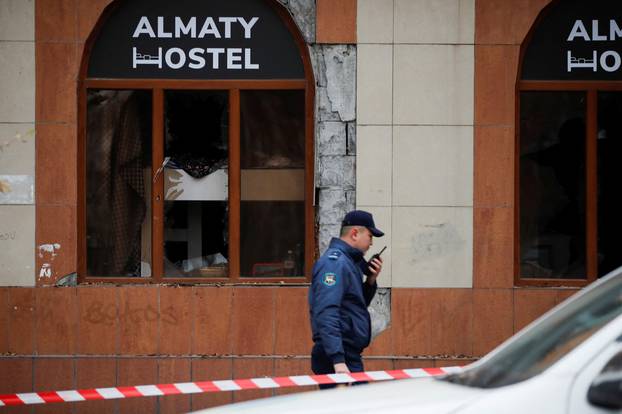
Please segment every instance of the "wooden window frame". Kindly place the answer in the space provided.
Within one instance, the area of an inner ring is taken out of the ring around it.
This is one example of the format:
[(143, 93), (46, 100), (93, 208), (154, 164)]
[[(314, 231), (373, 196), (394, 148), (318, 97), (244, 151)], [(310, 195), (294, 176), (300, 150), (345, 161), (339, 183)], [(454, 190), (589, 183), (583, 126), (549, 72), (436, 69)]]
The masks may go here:
[[(188, 283), (192, 284), (205, 283), (309, 283), (315, 243), (314, 231), (313, 190), (313, 95), (306, 80), (173, 80), (128, 80), (86, 79), (81, 90), (80, 105), (83, 109), (80, 115), (79, 176), (80, 200), (79, 235), (80, 251), (78, 265), (80, 282), (137, 283)], [(152, 202), (151, 223), (152, 227), (151, 260), (152, 277), (92, 277), (87, 275), (86, 216), (86, 94), (88, 89), (114, 89), (135, 90), (139, 89), (152, 91), (152, 174), (155, 178), (152, 190)], [(163, 266), (164, 248), (163, 220), (164, 184), (163, 174), (156, 174), (164, 159), (164, 94), (165, 90), (213, 90), (228, 91), (229, 100), (229, 200), (229, 264), (228, 269), (229, 277), (165, 277)], [(240, 93), (244, 90), (301, 90), (305, 92), (305, 271), (305, 277), (241, 277), (240, 272), (240, 204), (241, 200), (240, 159)]]
[[(78, 196), (77, 221), (77, 266), (79, 283), (136, 284), (268, 284), (308, 284), (311, 279), (311, 271), (316, 250), (314, 169), (315, 165), (314, 130), (315, 85), (312, 66), (306, 43), (292, 19), (283, 7), (273, 2), (269, 2), (292, 36), (300, 52), (305, 74), (304, 79), (274, 79), (264, 80), (242, 79), (220, 80), (134, 79), (96, 79), (87, 77), (88, 64), (91, 50), (104, 24), (119, 2), (115, 2), (105, 9), (85, 44), (78, 81), (78, 120), (77, 176)], [(152, 188), (152, 204), (151, 277), (87, 276), (86, 212), (86, 143), (87, 89), (139, 89), (152, 91), (152, 172), (153, 176), (164, 160), (163, 138), (164, 132), (164, 90), (213, 90), (228, 91), (229, 97), (229, 250), (228, 277), (165, 277), (163, 270), (164, 247), (163, 240), (163, 215), (164, 185), (163, 174), (159, 174)], [(240, 92), (244, 90), (303, 90), (305, 102), (305, 153), (304, 192), (305, 198), (304, 277), (241, 277), (240, 272), (240, 200), (241, 196), (240, 143)]]
[[(598, 277), (597, 250), (598, 225), (597, 186), (597, 100), (599, 92), (622, 91), (622, 81), (532, 81), (518, 80), (515, 95), (515, 166), (514, 173), (515, 177), (514, 266), (514, 285), (519, 286), (552, 287), (566, 286), (571, 287), (583, 287), (595, 281)], [(587, 271), (586, 278), (580, 279), (550, 278), (526, 278), (521, 276), (520, 269), (520, 93), (531, 91), (562, 92), (584, 92), (587, 98), (586, 117), (586, 233), (586, 265)], [(522, 58), (519, 67), (519, 77), (522, 64)]]
[[(514, 185), (514, 257), (513, 264), (514, 286), (521, 287), (583, 287), (597, 280), (597, 228), (598, 224), (597, 205), (597, 98), (598, 92), (613, 91), (622, 91), (622, 81), (522, 80), (521, 76), (526, 51), (534, 35), (535, 30), (552, 10), (559, 4), (562, 0), (553, 0), (542, 9), (536, 18), (520, 47), (515, 86), (515, 124)], [(587, 97), (586, 120), (586, 252), (586, 278), (582, 279), (548, 278), (525, 278), (521, 276), (520, 267), (520, 93), (531, 91), (564, 92), (585, 92)]]

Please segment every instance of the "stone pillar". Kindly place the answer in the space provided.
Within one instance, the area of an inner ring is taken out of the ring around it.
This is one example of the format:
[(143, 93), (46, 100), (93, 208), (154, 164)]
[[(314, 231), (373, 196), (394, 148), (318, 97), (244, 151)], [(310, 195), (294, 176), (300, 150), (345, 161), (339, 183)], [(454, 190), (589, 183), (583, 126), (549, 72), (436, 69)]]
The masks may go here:
[(356, 204), (355, 194), (356, 114), (356, 45), (337, 44), (325, 45), (316, 43), (316, 4), (314, 0), (279, 0), (289, 11), (308, 45), (314, 71), (316, 92), (315, 117), (315, 186), (318, 191), (316, 226), (319, 230), (318, 241), (320, 254), (325, 250), (331, 237), (337, 235), (343, 215), (349, 210), (354, 209)]
[(344, 214), (355, 207), (355, 167), (356, 141), (355, 132), (356, 106), (356, 49), (354, 45), (316, 45), (311, 48), (316, 67), (316, 186), (319, 190), (318, 226), (319, 230), (318, 240), (320, 253), (326, 249), (329, 240), (338, 233), (341, 220)]

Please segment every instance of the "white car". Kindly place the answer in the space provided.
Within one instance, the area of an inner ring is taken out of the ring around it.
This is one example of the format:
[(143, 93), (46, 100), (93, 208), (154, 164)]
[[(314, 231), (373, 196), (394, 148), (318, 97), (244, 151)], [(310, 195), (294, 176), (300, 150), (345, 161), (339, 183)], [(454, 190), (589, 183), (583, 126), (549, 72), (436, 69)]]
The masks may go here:
[(276, 413), (357, 413), (478, 413), (568, 413), (603, 413), (622, 412), (622, 268), (619, 268), (547, 313), (480, 360), (466, 367), (462, 372), (441, 377), (393, 381), (325, 391), (317, 391), (251, 401), (200, 411), (205, 414), (230, 413), (243, 414)]

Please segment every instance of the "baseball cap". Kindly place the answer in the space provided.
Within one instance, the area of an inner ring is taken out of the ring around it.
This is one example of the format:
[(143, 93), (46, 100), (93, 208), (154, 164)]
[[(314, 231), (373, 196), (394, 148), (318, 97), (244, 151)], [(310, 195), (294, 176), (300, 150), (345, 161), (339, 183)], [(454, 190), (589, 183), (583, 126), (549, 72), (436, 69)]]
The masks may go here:
[(362, 226), (367, 228), (371, 232), (373, 236), (378, 237), (384, 236), (384, 232), (376, 228), (375, 225), (372, 214), (366, 211), (360, 210), (354, 210), (347, 213), (344, 218), (342, 222), (342, 226)]

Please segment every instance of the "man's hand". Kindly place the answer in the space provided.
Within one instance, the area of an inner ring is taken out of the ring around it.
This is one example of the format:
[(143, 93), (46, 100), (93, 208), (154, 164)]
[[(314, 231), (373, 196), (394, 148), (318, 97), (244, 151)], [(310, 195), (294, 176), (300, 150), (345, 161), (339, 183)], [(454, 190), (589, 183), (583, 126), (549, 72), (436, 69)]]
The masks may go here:
[[(334, 364), (334, 367), (335, 373), (340, 374), (345, 374), (350, 373), (350, 371), (345, 363), (336, 363), (338, 364)], [(349, 382), (344, 384), (337, 384), (337, 388), (342, 388), (350, 386)]]
[(372, 274), (367, 277), (366, 282), (370, 285), (374, 285), (375, 282), (382, 269), (382, 258), (378, 257), (371, 260), (370, 265), (371, 263), (370, 269), (371, 273)]
[(350, 373), (350, 371), (345, 363), (336, 363), (338, 364), (334, 364), (334, 367), (335, 373)]

